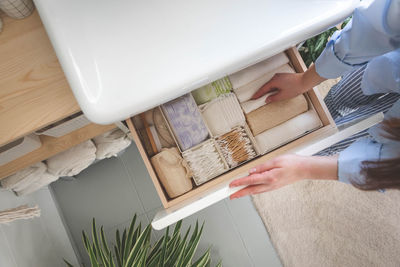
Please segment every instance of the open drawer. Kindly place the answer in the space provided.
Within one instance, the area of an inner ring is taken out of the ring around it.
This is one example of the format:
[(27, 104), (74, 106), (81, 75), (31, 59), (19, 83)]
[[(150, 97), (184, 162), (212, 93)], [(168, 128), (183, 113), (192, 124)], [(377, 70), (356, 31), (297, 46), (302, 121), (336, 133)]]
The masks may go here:
[[(311, 155), (341, 140), (378, 122), (382, 119), (381, 115), (376, 116), (367, 121), (361, 123), (354, 126), (347, 131), (338, 133), (336, 126), (319, 93), (315, 89), (306, 93), (306, 97), (311, 107), (317, 114), (321, 123), (320, 127), (301, 136), (269, 152), (263, 154), (247, 162), (229, 170), (203, 184), (193, 187), (193, 189), (181, 195), (174, 198), (169, 197), (158, 177), (139, 135), (138, 129), (135, 125), (132, 118), (127, 120), (127, 123), (152, 180), (163, 205), (165, 209), (158, 213), (152, 223), (154, 229), (161, 229), (180, 220), (229, 196), (241, 188), (230, 189), (228, 185), (233, 179), (247, 175), (249, 169), (265, 161), (282, 154), (290, 152), (305, 155)], [(306, 68), (299, 54), (294, 47), (285, 51), (291, 65), (296, 72), (304, 72)]]

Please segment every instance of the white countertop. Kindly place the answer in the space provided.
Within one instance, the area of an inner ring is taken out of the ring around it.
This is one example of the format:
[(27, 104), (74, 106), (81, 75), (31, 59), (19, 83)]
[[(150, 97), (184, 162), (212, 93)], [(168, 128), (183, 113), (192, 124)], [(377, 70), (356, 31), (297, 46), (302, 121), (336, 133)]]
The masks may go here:
[(40, 15), (71, 87), (85, 115), (94, 122), (104, 124), (122, 120), (158, 105), (224, 76), (232, 73), (280, 52), (330, 27), (350, 15), (359, 1), (355, 0), (152, 0), (34, 0)]

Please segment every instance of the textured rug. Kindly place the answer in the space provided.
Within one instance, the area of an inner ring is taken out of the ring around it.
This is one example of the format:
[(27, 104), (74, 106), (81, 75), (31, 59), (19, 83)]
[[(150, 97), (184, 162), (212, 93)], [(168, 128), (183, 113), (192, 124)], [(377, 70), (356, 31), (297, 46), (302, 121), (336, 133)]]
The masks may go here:
[(261, 194), (253, 197), (253, 202), (267, 229), (284, 266), (308, 267), (315, 266), (400, 266), (400, 191), (389, 190), (384, 193), (376, 192), (366, 192), (356, 189), (350, 185), (332, 181), (303, 181), (274, 191)]

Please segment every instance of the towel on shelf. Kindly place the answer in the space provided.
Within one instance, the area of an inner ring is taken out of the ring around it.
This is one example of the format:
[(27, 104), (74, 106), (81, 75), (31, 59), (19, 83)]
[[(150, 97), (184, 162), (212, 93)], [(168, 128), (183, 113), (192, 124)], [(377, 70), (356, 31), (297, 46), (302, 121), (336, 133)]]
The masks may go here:
[(257, 154), (250, 139), (244, 128), (240, 126), (227, 133), (216, 138), (216, 142), (220, 148), (222, 154), (230, 167), (234, 167), (255, 157)]
[(240, 87), (248, 83), (257, 79), (267, 73), (289, 62), (288, 56), (283, 52), (276, 55), (258, 63), (244, 69), (229, 76), (232, 86), (235, 89)]
[(49, 173), (59, 177), (66, 176), (72, 176), (76, 175), (86, 168), (95, 161), (96, 157), (96, 147), (91, 140), (88, 140), (54, 156), (46, 160), (47, 165)]
[(47, 166), (42, 162), (38, 162), (38, 163), (32, 165), (17, 172), (16, 173), (5, 178), (0, 181), (2, 187), (9, 190), (20, 189), (20, 190), (26, 187), (31, 183), (39, 179), (42, 175), (46, 173)]
[(192, 94), (197, 104), (200, 105), (210, 101), (214, 99), (223, 94), (229, 93), (231, 91), (232, 87), (232, 86), (228, 77), (225, 77), (193, 91), (192, 90)]
[(255, 139), (260, 149), (263, 154), (269, 151), (293, 140), (299, 137), (305, 133), (312, 130), (316, 129), (322, 125), (320, 120), (317, 114), (314, 110), (310, 110), (293, 118), (283, 123), (260, 134), (255, 136)]
[(221, 96), (204, 105), (200, 107), (205, 121), (209, 129), (213, 136), (220, 135), (229, 132), (233, 127), (245, 124), (245, 118), (235, 94), (229, 93)]
[(214, 178), (227, 170), (227, 168), (212, 139), (210, 139), (193, 148), (182, 153), (184, 158), (187, 162), (193, 174), (193, 179), (196, 185), (199, 185), (206, 182), (211, 179)]
[(116, 128), (92, 139), (97, 149), (95, 153), (97, 159), (102, 160), (100, 159), (109, 158), (115, 156), (120, 152), (126, 148), (131, 144), (131, 140), (128, 137), (123, 131), (118, 128)]
[(308, 104), (306, 99), (303, 94), (290, 99), (277, 102), (270, 103), (259, 108), (247, 114), (246, 115), (247, 122), (253, 134), (253, 135), (257, 135), (282, 123), (308, 110)]
[(250, 100), (253, 95), (266, 83), (277, 73), (295, 73), (295, 71), (287, 64), (285, 64), (262, 75), (262, 76), (255, 80), (251, 81), (248, 83), (236, 89), (234, 89), (234, 91), (240, 103)]
[(191, 94), (186, 94), (161, 106), (164, 113), (171, 127), (177, 141), (182, 151), (186, 150), (206, 140), (209, 135), (207, 128), (203, 120), (200, 112)]
[(272, 91), (274, 92), (270, 92), (259, 98), (254, 100), (249, 100), (240, 104), (245, 114), (247, 114), (261, 107), (266, 105), (266, 101), (268, 97), (277, 93), (277, 91)]
[(15, 208), (0, 211), (0, 223), (9, 223), (16, 220), (25, 219), (30, 219), (41, 216), (40, 215), (40, 210), (37, 205), (33, 207), (28, 207), (28, 205), (23, 205)]
[(173, 198), (183, 194), (188, 191), (192, 189), (191, 174), (186, 162), (182, 157), (179, 151), (176, 147), (171, 148), (166, 148), (151, 158), (151, 161), (158, 176), (160, 181), (165, 189), (169, 197)]
[(44, 187), (57, 180), (59, 177), (49, 173), (47, 171), (41, 175), (37, 180), (33, 181), (27, 186), (23, 188), (16, 188), (12, 190), (19, 196), (27, 195), (32, 193)]

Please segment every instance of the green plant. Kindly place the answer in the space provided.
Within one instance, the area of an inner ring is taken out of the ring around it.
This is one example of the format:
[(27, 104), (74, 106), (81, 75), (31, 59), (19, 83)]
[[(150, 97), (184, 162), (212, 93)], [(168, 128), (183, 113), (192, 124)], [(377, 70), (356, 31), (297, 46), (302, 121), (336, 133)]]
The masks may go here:
[(329, 39), (332, 35), (333, 33), (339, 29), (343, 29), (347, 24), (350, 20), (352, 18), (348, 17), (340, 26), (341, 27), (334, 27), (324, 32), (305, 41), (303, 45), (299, 49), (299, 51), (306, 65), (309, 66), (317, 59), (324, 49)]
[[(118, 230), (116, 231), (115, 242), (113, 251), (109, 248), (107, 240), (102, 226), (98, 234), (95, 218), (92, 222), (92, 240), (89, 239), (86, 233), (82, 231), (83, 242), (93, 267), (143, 267), (141, 266), (150, 267), (162, 266), (175, 267), (205, 267), (210, 266), (211, 261), (209, 248), (197, 261), (193, 262), (193, 258), (198, 246), (203, 229), (204, 223), (200, 228), (197, 221), (193, 231), (189, 239), (191, 227), (189, 227), (182, 238), (181, 234), (182, 220), (175, 225), (172, 235), (169, 234), (170, 230), (168, 226), (163, 237), (157, 241), (154, 245), (150, 244), (151, 228), (150, 224), (142, 230), (141, 222), (136, 227), (136, 222), (137, 216), (135, 215), (132, 220), (129, 229), (124, 229), (122, 236)], [(67, 266), (73, 266), (66, 261)], [(220, 262), (217, 266), (222, 266)]]

